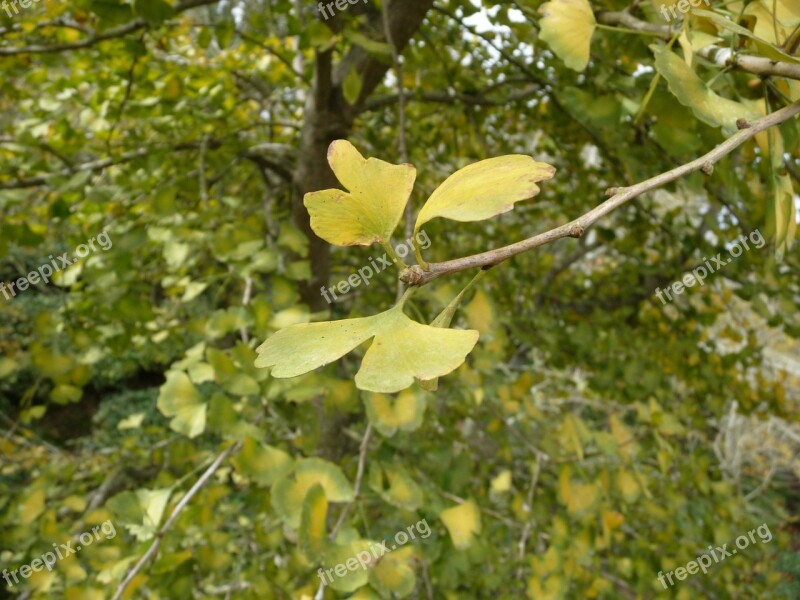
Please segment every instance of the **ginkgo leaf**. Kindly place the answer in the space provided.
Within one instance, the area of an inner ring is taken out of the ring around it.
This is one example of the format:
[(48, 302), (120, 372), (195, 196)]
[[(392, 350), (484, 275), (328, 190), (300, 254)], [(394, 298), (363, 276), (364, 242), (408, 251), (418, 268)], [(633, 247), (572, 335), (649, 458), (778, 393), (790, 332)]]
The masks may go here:
[(142, 489), (134, 491), (121, 492), (107, 501), (106, 506), (114, 514), (116, 523), (121, 524), (127, 529), (140, 541), (151, 539), (155, 535), (171, 495), (171, 489), (166, 488), (154, 490)]
[[(380, 495), (387, 503), (410, 511), (417, 510), (423, 503), (423, 491), (401, 465), (384, 467), (378, 466), (370, 472), (370, 488)], [(384, 472), (389, 484), (389, 490), (384, 489)]]
[(474, 536), (481, 533), (481, 523), (480, 512), (476, 504), (471, 500), (445, 510), (439, 515), (450, 535), (452, 541), (456, 549), (462, 550), (470, 546)]
[(298, 534), (301, 551), (312, 560), (319, 560), (328, 546), (326, 522), (328, 511), (328, 502), (324, 490), (320, 484), (314, 484), (306, 495), (303, 505), (300, 527)]
[(339, 564), (346, 567), (343, 575), (334, 574), (330, 583), (331, 588), (340, 592), (352, 592), (368, 583), (368, 570), (361, 567), (361, 563), (357, 563), (354, 569), (347, 568), (347, 562), (356, 560), (360, 553), (363, 558), (365, 554), (371, 558), (370, 550), (372, 543), (368, 540), (358, 539), (348, 543), (329, 546), (325, 554), (323, 569), (335, 569)]
[(507, 155), (479, 161), (457, 171), (445, 180), (433, 193), (420, 211), (415, 226), (415, 232), (419, 231), (421, 226), (437, 216), (463, 222), (484, 220), (511, 210), (516, 202), (533, 197), (540, 192), (536, 182), (552, 178), (555, 173), (555, 168), (548, 164), (535, 161), (532, 157), (525, 155)]
[(271, 485), (279, 479), (289, 474), (293, 468), (293, 459), (289, 454), (278, 448), (262, 444), (250, 437), (246, 437), (241, 450), (232, 461), (233, 465), (237, 472), (252, 479), (256, 483), (263, 486)]
[(348, 192), (332, 189), (307, 193), (303, 200), (311, 218), (311, 227), (318, 236), (332, 244), (341, 246), (362, 245), (388, 242), (402, 215), (414, 185), (417, 170), (410, 164), (394, 165), (375, 158), (365, 159), (348, 140), (334, 140), (328, 150), (328, 161), (335, 175)]
[(403, 302), (389, 310), (374, 316), (339, 321), (293, 325), (276, 333), (257, 348), (258, 356), (255, 362), (256, 367), (272, 367), (272, 376), (279, 378), (292, 377), (303, 374), (339, 358), (363, 342), (374, 337), (374, 341), (366, 353), (355, 379), (358, 389), (392, 394), (408, 387), (417, 379), (430, 379), (448, 374), (462, 364), (478, 340), (479, 334), (476, 330), (455, 330), (432, 327), (415, 322), (402, 313)]
[(338, 466), (332, 463), (316, 458), (298, 460), (293, 474), (285, 477), (276, 482), (272, 489), (272, 504), (279, 516), (291, 527), (295, 528), (299, 526), (303, 504), (307, 493), (314, 485), (318, 484), (324, 489), (326, 499), (331, 502), (346, 502), (352, 500), (354, 496), (353, 488)]
[(581, 72), (587, 67), (590, 56), (590, 48), (592, 36), (596, 27), (596, 21), (591, 6), (587, 0), (553, 0), (542, 5), (538, 11), (545, 16), (539, 22), (541, 29), (540, 38), (548, 44), (556, 55), (571, 69)]
[[(723, 29), (729, 30), (737, 34), (751, 39), (762, 55), (775, 60), (799, 63), (800, 59), (784, 52), (778, 47), (788, 35), (788, 29), (781, 29), (769, 10), (758, 4), (752, 3), (743, 14), (750, 14), (757, 18), (756, 25), (754, 32), (737, 24), (720, 14), (711, 11), (699, 9), (693, 12), (698, 16), (708, 19)], [(774, 42), (776, 33), (780, 41)]]
[(327, 322), (295, 324), (280, 330), (274, 334), (256, 349), (258, 356), (254, 363), (258, 368), (273, 367), (271, 373), (273, 377), (280, 378), (294, 377), (311, 371), (339, 359), (375, 334), (377, 316), (366, 317)]
[(161, 386), (157, 402), (157, 406), (164, 415), (172, 418), (169, 425), (172, 429), (191, 438), (195, 437), (205, 430), (207, 404), (202, 401), (201, 396), (186, 373), (179, 371), (172, 371), (167, 374), (166, 382)]
[(777, 258), (780, 262), (787, 251), (791, 249), (794, 241), (797, 229), (797, 220), (794, 193), (791, 178), (787, 175), (773, 175), (774, 199), (768, 206), (767, 217), (767, 230), (770, 235), (774, 235), (775, 249)]
[(425, 396), (408, 389), (402, 391), (395, 398), (382, 394), (371, 394), (365, 395), (364, 402), (368, 419), (384, 437), (392, 437), (398, 429), (405, 431), (414, 431), (421, 425), (426, 405)]
[(415, 379), (427, 380), (446, 375), (460, 366), (476, 344), (480, 333), (475, 330), (459, 330), (439, 328), (414, 322), (396, 307), (383, 314), (382, 328), (362, 360), (361, 367), (355, 377), (355, 383), (359, 389), (377, 392), (394, 393), (413, 385)]
[(569, 513), (577, 514), (586, 512), (598, 501), (601, 495), (601, 489), (598, 483), (593, 483), (585, 484), (572, 482), (570, 478), (569, 469), (563, 468), (559, 477), (559, 493), (561, 501), (565, 504)]
[(369, 578), (370, 584), (381, 592), (385, 598), (405, 598), (415, 590), (416, 580), (412, 563), (414, 559), (414, 551), (412, 547), (406, 546), (381, 558), (377, 565), (369, 571)]
[(634, 503), (638, 498), (640, 494), (640, 487), (634, 475), (626, 470), (622, 469), (617, 473), (616, 480), (616, 486), (626, 503)]
[(704, 83), (685, 62), (668, 48), (662, 45), (654, 44), (650, 46), (655, 56), (655, 65), (657, 70), (666, 80), (671, 91), (682, 105), (691, 108), (697, 118), (710, 125), (723, 128), (723, 132), (728, 136), (737, 130), (736, 121), (740, 119), (757, 119), (759, 114), (743, 104), (720, 96), (707, 87)]

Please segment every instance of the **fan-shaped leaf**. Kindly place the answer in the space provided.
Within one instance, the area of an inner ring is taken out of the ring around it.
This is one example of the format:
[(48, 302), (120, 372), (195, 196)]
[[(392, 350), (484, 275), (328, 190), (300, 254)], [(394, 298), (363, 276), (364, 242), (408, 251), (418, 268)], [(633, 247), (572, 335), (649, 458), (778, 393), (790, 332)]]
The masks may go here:
[(385, 312), (374, 316), (340, 321), (294, 325), (278, 332), (256, 349), (259, 355), (255, 362), (256, 367), (273, 367), (272, 376), (280, 378), (300, 375), (337, 359), (371, 337), (375, 338), (364, 358), (355, 379), (358, 388), (374, 392), (393, 393), (409, 387), (417, 379), (430, 379), (448, 374), (461, 365), (478, 340), (479, 333), (474, 330), (457, 330), (437, 328), (415, 322), (402, 313), (402, 303)]
[(488, 159), (469, 165), (457, 171), (445, 180), (432, 194), (419, 213), (415, 227), (416, 232), (425, 223), (436, 217), (441, 217), (463, 222), (484, 220), (511, 210), (516, 202), (533, 197), (540, 192), (536, 182), (549, 179), (555, 174), (555, 168), (545, 163), (541, 163), (526, 155), (508, 155)]
[(539, 37), (548, 44), (556, 55), (570, 68), (579, 72), (584, 70), (588, 64), (590, 53), (591, 38), (596, 27), (596, 21), (591, 6), (587, 0), (553, 0), (542, 5), (539, 10), (544, 16), (540, 21), (541, 32)]
[(334, 245), (345, 246), (388, 242), (401, 217), (415, 181), (416, 169), (410, 164), (394, 165), (375, 158), (365, 159), (348, 140), (337, 140), (331, 143), (328, 152), (328, 162), (340, 182), (350, 193), (335, 189), (312, 192), (305, 195), (304, 203), (310, 213), (312, 229), (322, 238)]
[(736, 119), (757, 119), (759, 115), (751, 109), (740, 103), (724, 98), (707, 88), (705, 84), (684, 61), (665, 46), (654, 44), (650, 46), (655, 56), (655, 65), (658, 71), (668, 83), (670, 89), (680, 103), (692, 109), (697, 118), (710, 125), (717, 127), (722, 127), (727, 136), (737, 130)]

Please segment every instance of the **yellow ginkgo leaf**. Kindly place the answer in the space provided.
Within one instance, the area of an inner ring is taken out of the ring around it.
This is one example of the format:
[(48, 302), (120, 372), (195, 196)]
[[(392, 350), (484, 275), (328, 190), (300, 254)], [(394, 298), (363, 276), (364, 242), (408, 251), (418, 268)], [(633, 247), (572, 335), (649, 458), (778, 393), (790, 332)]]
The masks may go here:
[(248, 436), (244, 441), (241, 450), (231, 462), (238, 473), (253, 480), (258, 485), (267, 486), (272, 484), (292, 471), (294, 462), (291, 456), (281, 449), (263, 444)]
[(320, 484), (314, 484), (307, 493), (303, 503), (300, 527), (298, 536), (301, 549), (306, 556), (313, 560), (319, 560), (328, 546), (326, 521), (328, 512), (328, 502), (324, 490)]
[(587, 67), (590, 56), (591, 38), (596, 27), (596, 21), (591, 6), (587, 0), (553, 0), (542, 5), (539, 10), (544, 16), (540, 21), (541, 32), (539, 37), (548, 44), (556, 55), (571, 69), (581, 72)]
[(691, 108), (697, 118), (711, 126), (722, 127), (725, 134), (729, 135), (738, 130), (736, 123), (739, 118), (750, 120), (759, 118), (757, 112), (741, 103), (733, 101), (718, 95), (710, 89), (704, 83), (684, 61), (664, 45), (654, 44), (650, 46), (655, 56), (655, 65), (657, 70), (667, 82), (671, 91), (682, 105)]
[(516, 202), (530, 198), (538, 194), (539, 190), (536, 182), (552, 178), (555, 173), (555, 168), (545, 163), (541, 163), (526, 155), (507, 155), (479, 161), (457, 171), (445, 180), (433, 193), (419, 212), (414, 230), (418, 232), (422, 225), (434, 218), (441, 217), (463, 222), (484, 220), (511, 210)]
[(368, 419), (384, 437), (392, 437), (398, 429), (405, 431), (414, 431), (421, 425), (426, 405), (425, 396), (409, 389), (401, 391), (395, 398), (384, 394), (365, 394), (364, 402)]
[(293, 475), (284, 477), (277, 481), (272, 489), (272, 504), (278, 514), (289, 527), (297, 528), (300, 522), (304, 501), (309, 490), (317, 484), (321, 486), (328, 502), (347, 502), (353, 499), (353, 488), (338, 465), (317, 458), (301, 459), (296, 464)]
[(471, 544), (475, 535), (480, 534), (481, 530), (481, 521), (480, 512), (476, 504), (471, 500), (459, 505), (442, 511), (440, 517), (448, 531), (455, 548), (461, 550), (468, 548)]
[(623, 469), (617, 473), (616, 484), (618, 490), (627, 503), (632, 503), (636, 501), (640, 494), (640, 487), (634, 475), (628, 471)]
[(477, 342), (480, 333), (474, 330), (456, 330), (433, 327), (415, 322), (404, 314), (402, 301), (388, 311), (369, 317), (319, 323), (297, 324), (277, 332), (257, 348), (258, 356), (255, 367), (272, 367), (272, 375), (277, 378), (292, 377), (303, 374), (339, 358), (363, 342), (374, 337), (374, 341), (366, 353), (355, 379), (356, 386), (363, 390), (384, 393), (396, 393), (412, 385), (415, 379), (431, 379), (445, 375), (459, 367)]
[[(399, 508), (412, 511), (418, 509), (423, 503), (423, 491), (401, 465), (382, 468), (379, 466), (371, 472), (371, 478), (370, 487), (388, 503)], [(389, 483), (389, 490), (384, 490), (384, 479), (382, 474), (384, 472)]]
[(410, 164), (393, 165), (375, 158), (365, 159), (348, 140), (334, 140), (328, 150), (328, 162), (339, 181), (349, 192), (331, 189), (307, 193), (304, 198), (304, 204), (309, 210), (311, 227), (318, 236), (332, 244), (341, 246), (362, 245), (388, 242), (402, 215), (415, 181), (416, 169)]

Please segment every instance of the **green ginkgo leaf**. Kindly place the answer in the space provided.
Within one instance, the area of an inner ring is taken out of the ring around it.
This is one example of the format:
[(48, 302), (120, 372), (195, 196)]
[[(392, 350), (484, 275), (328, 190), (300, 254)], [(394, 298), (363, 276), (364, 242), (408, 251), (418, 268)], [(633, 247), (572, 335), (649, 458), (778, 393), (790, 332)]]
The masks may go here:
[(244, 442), (241, 450), (232, 461), (237, 472), (253, 480), (256, 484), (264, 486), (272, 485), (277, 480), (289, 474), (293, 468), (293, 459), (289, 454), (278, 448), (262, 444), (253, 438), (247, 437)]
[[(370, 472), (370, 487), (388, 503), (399, 508), (412, 511), (419, 509), (424, 499), (422, 490), (404, 468), (400, 465), (383, 467), (377, 466)], [(388, 490), (384, 488), (384, 475), (389, 484)]]
[(333, 502), (347, 502), (352, 500), (354, 496), (353, 488), (338, 466), (332, 463), (316, 458), (310, 458), (297, 461), (293, 474), (280, 479), (275, 484), (272, 489), (272, 504), (278, 514), (290, 527), (297, 528), (300, 523), (303, 504), (307, 494), (312, 487), (319, 484), (322, 488), (328, 501)]
[(381, 592), (385, 598), (406, 598), (414, 591), (416, 584), (416, 578), (414, 573), (413, 564), (415, 559), (414, 548), (410, 546), (406, 546), (381, 558), (375, 567), (369, 571), (369, 583)]
[(768, 206), (767, 215), (767, 232), (774, 237), (776, 256), (779, 261), (783, 260), (784, 254), (792, 248), (797, 229), (797, 222), (794, 193), (791, 178), (787, 175), (777, 175), (773, 176), (774, 195), (773, 200)]
[(152, 490), (144, 489), (123, 492), (109, 499), (105, 506), (113, 513), (116, 522), (122, 525), (140, 541), (151, 539), (157, 531), (171, 494), (170, 488)]
[(596, 22), (592, 8), (588, 0), (553, 0), (542, 5), (538, 11), (545, 16), (539, 22), (541, 28), (540, 39), (546, 42), (557, 56), (570, 68), (579, 72), (583, 71), (589, 63), (591, 39), (596, 27)]
[(394, 165), (375, 158), (365, 159), (348, 140), (334, 140), (328, 150), (328, 162), (339, 181), (349, 192), (331, 189), (307, 193), (304, 198), (304, 204), (309, 211), (311, 227), (318, 236), (332, 244), (341, 246), (364, 245), (388, 242), (402, 215), (414, 185), (417, 170), (410, 164)]
[[(361, 556), (368, 555), (371, 559), (370, 549), (374, 543), (369, 540), (357, 539), (348, 543), (332, 545), (327, 548), (323, 562), (324, 569), (334, 569), (339, 565), (347, 565), (347, 560), (354, 561), (361, 553)], [(358, 562), (355, 569), (347, 568), (343, 576), (333, 575), (330, 585), (334, 590), (347, 593), (353, 592), (368, 583), (368, 568), (362, 568)]]
[(172, 418), (169, 425), (172, 429), (191, 438), (195, 437), (205, 431), (207, 404), (202, 399), (200, 394), (192, 383), (187, 374), (181, 371), (172, 371), (167, 374), (166, 382), (161, 386), (157, 402), (157, 406), (164, 415)]
[(650, 46), (655, 56), (655, 65), (657, 70), (666, 80), (671, 91), (682, 105), (691, 108), (697, 118), (713, 127), (722, 127), (725, 134), (729, 135), (738, 130), (735, 122), (739, 119), (757, 119), (759, 114), (743, 104), (720, 96), (707, 87), (686, 62), (664, 45), (654, 44)]
[(433, 327), (415, 322), (404, 314), (402, 301), (391, 309), (375, 316), (329, 322), (297, 324), (277, 332), (257, 348), (258, 356), (255, 362), (256, 367), (272, 367), (272, 375), (277, 378), (298, 376), (336, 360), (370, 338), (374, 340), (365, 355), (354, 381), (359, 389), (383, 393), (395, 393), (412, 385), (415, 379), (433, 379), (450, 373), (461, 365), (478, 340), (479, 334), (476, 330), (456, 330)]
[(303, 502), (301, 521), (298, 535), (300, 547), (304, 554), (312, 560), (317, 561), (321, 559), (328, 545), (326, 521), (328, 512), (328, 502), (323, 487), (319, 484), (314, 484), (308, 492)]
[(536, 182), (552, 178), (556, 170), (551, 165), (535, 161), (532, 157), (525, 155), (507, 155), (479, 161), (457, 171), (445, 180), (433, 193), (420, 211), (415, 226), (415, 231), (419, 231), (422, 225), (434, 218), (439, 217), (465, 222), (484, 220), (511, 210), (516, 202), (534, 197), (540, 192)]

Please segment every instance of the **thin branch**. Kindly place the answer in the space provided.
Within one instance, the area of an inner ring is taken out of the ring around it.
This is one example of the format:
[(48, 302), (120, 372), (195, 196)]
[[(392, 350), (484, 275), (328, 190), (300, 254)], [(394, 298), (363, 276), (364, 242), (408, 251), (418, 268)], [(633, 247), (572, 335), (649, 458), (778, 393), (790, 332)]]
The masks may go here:
[[(486, 97), (480, 93), (476, 94), (453, 92), (420, 92), (412, 93), (406, 92), (405, 97), (406, 102), (411, 100), (434, 103), (438, 103), (454, 105), (458, 103), (477, 106), (504, 106), (510, 103), (528, 99), (541, 93), (541, 89), (538, 85), (528, 87), (511, 92), (506, 98), (492, 99)], [(376, 110), (393, 104), (399, 101), (399, 94), (387, 94), (370, 98), (364, 105), (364, 110)]]
[(337, 521), (330, 534), (330, 539), (333, 541), (344, 522), (352, 506), (359, 498), (368, 447), (372, 429), (372, 423), (368, 422), (365, 432), (360, 445), (360, 450), (356, 478), (354, 486), (354, 495), (353, 500), (346, 505), (341, 512)]
[(307, 78), (303, 72), (297, 71), (291, 61), (281, 55), (280, 53), (263, 42), (237, 29), (237, 34), (244, 40), (257, 46), (268, 52), (289, 68), (292, 73), (300, 80), (308, 84), (312, 82)]
[[(368, 421), (360, 446), (359, 458), (355, 483), (353, 500), (348, 503), (342, 510), (336, 523), (331, 531), (329, 538), (331, 541), (335, 541), (336, 535), (343, 524), (351, 508), (359, 498), (362, 482), (367, 452), (370, 438), (372, 431), (372, 423)], [(323, 580), (315, 593), (314, 600), (322, 600), (324, 597), (324, 590), (325, 584)]]
[[(47, 184), (50, 178), (60, 176), (69, 176), (79, 171), (100, 171), (109, 167), (119, 165), (145, 156), (151, 153), (162, 151), (166, 152), (175, 151), (193, 150), (202, 147), (202, 140), (185, 142), (172, 145), (157, 145), (128, 152), (113, 158), (98, 159), (72, 166), (66, 169), (43, 175), (4, 182), (0, 181), (0, 189), (21, 189), (42, 186)], [(279, 144), (267, 144), (254, 145), (241, 152), (241, 157), (251, 159), (255, 157), (261, 158), (265, 164), (281, 175), (287, 174), (286, 168), (274, 161), (270, 161), (267, 157), (273, 155), (280, 159), (293, 160), (294, 155), (290, 146)], [(206, 149), (216, 150), (222, 147), (224, 138), (207, 139)]]
[(164, 536), (173, 525), (182, 511), (228, 457), (239, 449), (240, 445), (238, 441), (220, 453), (193, 486), (180, 500), (165, 523), (157, 533), (151, 545), (142, 557), (128, 574), (116, 590), (112, 600), (119, 600), (130, 583), (151, 557), (154, 557)]
[[(540, 473), (542, 456), (541, 454), (537, 454), (532, 476), (532, 478), (524, 508), (529, 513), (533, 513), (533, 502)], [(533, 518), (532, 516), (526, 521), (518, 548), (518, 559), (521, 564), (524, 559), (527, 541), (533, 526)], [(522, 563), (517, 570), (517, 579), (522, 579)]]
[[(107, 40), (123, 37), (133, 32), (150, 27), (146, 20), (140, 18), (101, 33), (91, 29), (82, 29), (89, 32), (88, 37), (76, 42), (49, 46), (41, 45), (35, 45), (19, 47), (0, 47), (0, 56), (9, 56), (25, 54), (49, 54), (87, 48)], [(220, 0), (185, 0), (174, 7), (174, 14), (177, 15), (189, 9), (216, 3)]]
[[(391, 48), (392, 60), (396, 78), (397, 94), (399, 99), (398, 108), (398, 138), (399, 158), (402, 163), (409, 163), (409, 158), (406, 140), (406, 108), (402, 66), (398, 50), (392, 36), (389, 15), (391, 0), (385, 0), (382, 12), (384, 33), (387, 42)], [(413, 204), (409, 198), (404, 210), (404, 218), (405, 238), (410, 239), (413, 234)], [(405, 284), (398, 279), (396, 300), (399, 301), (405, 290)]]
[[(720, 67), (731, 67), (737, 70), (761, 76), (776, 76), (800, 80), (800, 64), (778, 61), (759, 56), (737, 55), (733, 50), (715, 45), (710, 45), (698, 51), (697, 55)], [(655, 34), (669, 40), (675, 32), (668, 26), (649, 23), (639, 19), (626, 12), (614, 12), (598, 11), (595, 16), (599, 23), (609, 25), (620, 25), (638, 32)]]
[(490, 268), (514, 256), (565, 237), (581, 237), (588, 228), (601, 218), (634, 198), (699, 170), (709, 175), (713, 170), (714, 164), (760, 132), (785, 122), (800, 113), (800, 102), (796, 102), (751, 123), (741, 123), (744, 128), (698, 159), (629, 187), (612, 188), (606, 192), (608, 199), (585, 214), (570, 222), (545, 232), (513, 244), (478, 254), (445, 262), (429, 264), (427, 271), (416, 265), (410, 267), (401, 272), (400, 276), (402, 280), (413, 285), (424, 285), (441, 276), (474, 268)]
[[(122, 118), (133, 89), (135, 71), (140, 55), (136, 52), (128, 71), (126, 89), (118, 110), (116, 119), (110, 128), (106, 140), (106, 144), (109, 155), (111, 153), (111, 143), (115, 129), (117, 128)], [(144, 47), (145, 31), (139, 38), (139, 43)]]

